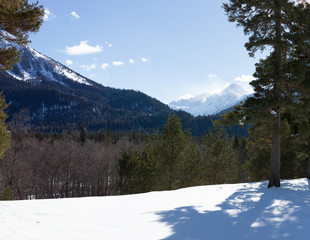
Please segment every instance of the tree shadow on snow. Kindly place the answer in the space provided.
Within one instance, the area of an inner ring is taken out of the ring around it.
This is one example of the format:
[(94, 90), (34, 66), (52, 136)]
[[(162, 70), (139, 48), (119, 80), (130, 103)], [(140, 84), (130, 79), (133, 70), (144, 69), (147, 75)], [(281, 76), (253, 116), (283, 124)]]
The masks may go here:
[(166, 223), (172, 228), (173, 234), (165, 239), (170, 240), (177, 240), (186, 239), (190, 240), (227, 239), (257, 239), (261, 240), (272, 239), (289, 239), (300, 240), (308, 239), (310, 232), (310, 182), (308, 179), (308, 186), (299, 187), (287, 182), (282, 183), (282, 187), (267, 189), (267, 182), (262, 183), (258, 188), (254, 188), (246, 184), (244, 188), (238, 190), (222, 203), (216, 206), (222, 210), (212, 211), (198, 212), (194, 206), (185, 206), (170, 211), (166, 211), (157, 213), (160, 217), (160, 222)]

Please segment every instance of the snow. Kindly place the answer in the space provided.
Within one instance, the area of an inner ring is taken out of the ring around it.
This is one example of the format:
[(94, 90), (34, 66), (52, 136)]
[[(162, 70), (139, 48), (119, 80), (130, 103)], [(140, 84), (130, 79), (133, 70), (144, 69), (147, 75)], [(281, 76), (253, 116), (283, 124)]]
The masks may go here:
[[(16, 79), (20, 81), (24, 81), (24, 79), (18, 76), (12, 72), (11, 71), (7, 71), (7, 73)], [(25, 81), (26, 81), (26, 80), (25, 79)]]
[[(36, 51), (28, 46), (23, 47), (21, 62), (16, 64), (18, 71), (19, 72), (15, 72), (16, 70), (7, 71), (10, 75), (19, 80), (28, 81), (34, 79), (39, 79), (43, 76), (50, 81), (55, 81), (60, 83), (64, 85), (63, 79), (66, 78), (79, 83), (87, 85), (92, 85), (87, 79), (81, 76), (65, 66), (42, 54)], [(24, 69), (24, 65), (28, 66)]]
[(306, 179), (282, 180), (282, 187), (267, 189), (267, 182), (263, 182), (243, 184), (203, 186), (182, 189), (173, 191), (153, 192), (142, 194), (122, 196), (78, 198), (46, 200), (33, 200), (0, 202), (0, 218), (1, 240), (24, 239), (22, 240), (72, 239), (76, 240), (83, 239), (136, 239), (146, 240), (153, 239), (249, 239), (255, 240), (268, 239), (308, 239), (310, 231), (310, 182)]
[(216, 114), (228, 108), (238, 104), (248, 96), (249, 96), (249, 92), (243, 89), (241, 85), (234, 83), (228, 86), (219, 93), (211, 95), (207, 94), (203, 94), (187, 99), (181, 99), (177, 101), (172, 102), (168, 105), (173, 109), (178, 110), (183, 110), (195, 116), (202, 115), (209, 115)]
[(45, 60), (46, 61), (50, 61), (50, 59), (42, 54), (36, 51), (28, 46), (27, 45), (26, 49), (31, 52), (32, 55), (37, 58), (41, 58)]
[(68, 78), (72, 80), (86, 85), (91, 85), (89, 86), (93, 85), (89, 83), (85, 78), (81, 77), (72, 71), (69, 70), (60, 65), (56, 65), (55, 68), (56, 71), (60, 74), (62, 74)]

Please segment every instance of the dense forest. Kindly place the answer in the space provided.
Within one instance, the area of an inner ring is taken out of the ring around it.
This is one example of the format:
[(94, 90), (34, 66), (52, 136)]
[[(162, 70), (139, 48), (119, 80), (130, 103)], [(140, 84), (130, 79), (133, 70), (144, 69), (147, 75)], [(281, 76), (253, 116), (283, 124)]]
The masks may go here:
[[(170, 115), (169, 119), (161, 133), (145, 134), (140, 132), (122, 133), (103, 130), (96, 132), (88, 132), (84, 128), (79, 132), (69, 131), (65, 133), (55, 134), (32, 132), (21, 121), (20, 116), (15, 118), (8, 126), (12, 133), (11, 147), (6, 153), (0, 164), (2, 175), (3, 198), (12, 199), (57, 198), (91, 196), (101, 196), (136, 193), (159, 190), (168, 190), (197, 185), (244, 182), (265, 180), (268, 176), (270, 146), (262, 143), (258, 145), (254, 139), (240, 138), (236, 136), (229, 137), (225, 129), (215, 123), (215, 127), (202, 137), (193, 137), (188, 131), (183, 129), (180, 118), (175, 115)], [(307, 162), (305, 158), (300, 158), (298, 153), (283, 145), (283, 152), (281, 170), (284, 178), (305, 177)]]

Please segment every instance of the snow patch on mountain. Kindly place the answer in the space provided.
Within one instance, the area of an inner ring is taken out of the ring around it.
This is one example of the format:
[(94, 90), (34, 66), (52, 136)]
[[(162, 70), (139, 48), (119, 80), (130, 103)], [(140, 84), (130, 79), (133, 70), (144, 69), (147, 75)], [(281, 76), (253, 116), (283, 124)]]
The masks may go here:
[(239, 84), (233, 83), (217, 94), (209, 95), (211, 94), (201, 94), (197, 96), (187, 99), (179, 99), (181, 100), (171, 102), (169, 105), (172, 109), (179, 110), (183, 110), (195, 116), (202, 115), (211, 115), (219, 113), (223, 110), (233, 106), (239, 103), (247, 97), (250, 93), (242, 88)]
[(44, 79), (50, 81), (54, 81), (59, 83), (65, 85), (64, 79), (70, 80), (76, 82), (87, 85), (93, 85), (87, 79), (76, 73), (72, 70), (58, 62), (40, 53), (33, 49), (28, 46), (23, 47), (19, 46), (20, 51), (21, 49), (21, 61), (15, 65), (11, 71), (6, 72), (18, 80), (29, 81), (40, 82)]

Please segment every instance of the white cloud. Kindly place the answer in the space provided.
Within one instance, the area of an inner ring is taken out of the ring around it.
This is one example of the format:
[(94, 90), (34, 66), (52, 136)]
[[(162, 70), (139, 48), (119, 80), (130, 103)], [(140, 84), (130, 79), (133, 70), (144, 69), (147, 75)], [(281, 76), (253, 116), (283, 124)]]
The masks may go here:
[(101, 66), (102, 69), (105, 70), (110, 66), (108, 63), (103, 63)]
[(248, 75), (241, 75), (243, 76), (237, 77), (235, 78), (235, 82), (236, 82), (241, 85), (243, 89), (244, 89), (249, 93), (247, 94), (253, 93), (253, 88), (249, 83), (256, 78), (252, 77), (254, 76)]
[(144, 58), (146, 57), (141, 57), (141, 61), (144, 62), (150, 62), (150, 59)]
[(209, 73), (208, 78), (211, 79), (219, 78), (219, 76), (215, 74), (210, 74)]
[(241, 82), (247, 82), (248, 83), (255, 79), (253, 76), (249, 75), (243, 75), (240, 77), (236, 77), (235, 80)]
[(113, 44), (108, 42), (107, 40), (106, 43), (109, 48), (113, 47)]
[(133, 59), (129, 59), (129, 63), (132, 64), (136, 63), (135, 62), (135, 60)]
[(44, 14), (43, 19), (44, 21), (48, 21), (56, 17), (49, 9), (45, 8), (44, 10)]
[(74, 63), (70, 60), (66, 60), (66, 65), (70, 66), (71, 65)]
[(88, 41), (82, 41), (81, 40), (80, 45), (75, 45), (71, 47), (66, 47), (65, 53), (69, 55), (82, 55), (95, 54), (100, 52), (103, 51), (103, 47), (98, 45), (94, 46), (92, 46), (88, 45)]
[(124, 65), (124, 63), (120, 61), (113, 61), (112, 65), (113, 64), (115, 66), (119, 66)]
[(73, 18), (78, 19), (81, 17), (74, 11), (73, 10), (70, 14)]
[(177, 100), (183, 100), (181, 99), (186, 100), (193, 98), (194, 96), (190, 94), (184, 94), (186, 95), (182, 96)]
[(92, 65), (80, 65), (80, 69), (81, 68), (85, 71), (90, 71), (94, 69), (96, 69), (96, 65), (94, 64), (90, 64)]

